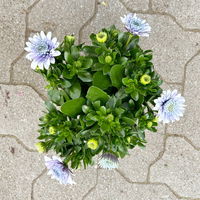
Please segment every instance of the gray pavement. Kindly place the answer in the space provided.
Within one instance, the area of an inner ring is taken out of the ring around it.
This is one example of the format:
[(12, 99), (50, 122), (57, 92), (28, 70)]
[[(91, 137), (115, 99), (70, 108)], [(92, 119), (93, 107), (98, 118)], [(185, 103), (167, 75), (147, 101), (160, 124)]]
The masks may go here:
[[(199, 104), (200, 100), (199, 90), (200, 80), (200, 0), (82, 0), (0, 0), (0, 114), (0, 200), (200, 200), (200, 108)], [(78, 42), (89, 42), (88, 33), (97, 32), (104, 26), (109, 26), (113, 24), (123, 29), (119, 16), (132, 12), (147, 20), (153, 29), (149, 38), (141, 38), (140, 45), (145, 48), (153, 49), (155, 69), (161, 76), (164, 81), (163, 88), (177, 89), (185, 96), (187, 106), (185, 116), (178, 122), (165, 126), (160, 124), (158, 133), (147, 133), (148, 144), (145, 149), (136, 148), (131, 151), (129, 156), (120, 161), (120, 168), (114, 171), (107, 171), (94, 166), (84, 170), (76, 170), (74, 179), (78, 184), (74, 186), (68, 186), (60, 185), (57, 181), (50, 179), (45, 168), (43, 155), (37, 153), (34, 144), (37, 140), (38, 119), (42, 114), (46, 93), (44, 89), (45, 83), (41, 77), (30, 69), (30, 62), (25, 59), (26, 54), (23, 49), (28, 36), (40, 31), (50, 31), (61, 41), (64, 35), (75, 33)]]

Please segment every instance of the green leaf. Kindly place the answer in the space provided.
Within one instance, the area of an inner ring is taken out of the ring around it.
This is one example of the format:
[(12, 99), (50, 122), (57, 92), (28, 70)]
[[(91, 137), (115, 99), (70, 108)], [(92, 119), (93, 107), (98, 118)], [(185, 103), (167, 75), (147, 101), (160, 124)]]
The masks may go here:
[(77, 60), (80, 55), (79, 52), (78, 48), (76, 46), (72, 46), (71, 49), (71, 54), (73, 58)]
[(128, 34), (125, 32), (120, 32), (118, 35), (118, 41), (122, 43), (125, 43), (123, 42), (127, 41), (128, 37)]
[(109, 95), (99, 88), (94, 86), (91, 86), (88, 90), (86, 97), (86, 98), (92, 102), (99, 100), (103, 102), (104, 102), (108, 101), (109, 97)]
[(75, 81), (69, 89), (69, 94), (72, 99), (75, 99), (80, 97), (81, 91), (81, 87), (79, 81)]
[(120, 88), (122, 85), (122, 81), (124, 69), (123, 66), (119, 65), (114, 65), (111, 69), (110, 73), (110, 77), (112, 82), (112, 85), (118, 88)]
[(78, 72), (78, 77), (84, 82), (90, 82), (94, 79), (92, 79), (92, 75), (88, 72), (80, 72), (79, 74)]
[(111, 67), (108, 65), (104, 65), (103, 68), (103, 73), (104, 75), (109, 74)]
[(47, 110), (51, 112), (51, 111), (56, 110), (56, 107), (49, 101), (45, 101), (45, 103)]
[(86, 58), (83, 62), (83, 68), (86, 69), (90, 68), (92, 66), (93, 62), (94, 61), (90, 58)]
[(103, 73), (99, 71), (100, 72), (96, 72), (93, 76), (93, 85), (97, 87), (102, 89), (103, 90), (107, 89), (110, 85), (111, 87), (111, 83), (109, 77), (107, 75), (103, 75)]
[(70, 53), (66, 51), (65, 53), (64, 51), (64, 57), (67, 63), (73, 64), (71, 63), (73, 63), (73, 59)]
[(127, 117), (122, 117), (122, 120), (127, 123), (131, 125), (134, 125), (135, 124), (135, 120), (132, 119)]
[(131, 97), (136, 101), (138, 101), (139, 97), (139, 93), (135, 90), (131, 92)]
[(53, 102), (58, 103), (60, 99), (60, 94), (59, 90), (55, 89), (52, 89), (48, 91), (48, 95)]
[(62, 85), (64, 88), (68, 88), (71, 87), (71, 83), (69, 81), (65, 80), (62, 81)]
[(79, 98), (71, 100), (68, 101), (61, 106), (61, 111), (65, 114), (71, 117), (75, 117), (77, 115), (82, 111), (82, 107), (85, 103), (85, 99), (82, 97)]

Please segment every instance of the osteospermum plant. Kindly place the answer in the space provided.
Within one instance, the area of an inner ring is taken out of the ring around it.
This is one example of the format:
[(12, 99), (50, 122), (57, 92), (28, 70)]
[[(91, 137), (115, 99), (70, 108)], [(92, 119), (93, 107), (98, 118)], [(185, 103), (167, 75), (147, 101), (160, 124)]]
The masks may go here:
[(139, 45), (139, 40), (141, 36), (149, 36), (151, 28), (147, 22), (132, 14), (129, 14), (121, 18), (127, 31), (121, 31), (114, 26), (108, 28), (104, 28), (97, 33), (90, 34), (91, 45), (80, 44), (76, 45), (74, 36), (65, 36), (63, 41), (59, 44), (56, 38), (52, 38), (52, 34), (42, 32), (30, 38), (25, 49), (28, 53), (27, 58), (32, 61), (31, 67), (38, 73), (42, 75), (48, 83), (46, 87), (48, 91), (48, 101), (46, 101), (46, 110), (44, 114), (40, 119), (39, 142), (35, 145), (40, 153), (45, 153), (51, 150), (55, 151), (58, 157), (45, 157), (45, 163), (51, 176), (63, 184), (74, 184), (71, 169), (76, 169), (82, 166), (86, 167), (93, 164), (93, 159), (96, 155), (100, 155), (98, 161), (99, 167), (107, 169), (114, 169), (118, 167), (119, 159), (127, 155), (129, 150), (137, 146), (144, 147), (147, 141), (145, 139), (145, 131), (148, 130), (155, 132), (159, 121), (166, 123), (172, 122), (179, 119), (183, 115), (184, 107), (184, 99), (176, 90), (172, 91), (164, 91), (160, 88), (162, 81), (154, 69), (151, 50), (143, 50)]

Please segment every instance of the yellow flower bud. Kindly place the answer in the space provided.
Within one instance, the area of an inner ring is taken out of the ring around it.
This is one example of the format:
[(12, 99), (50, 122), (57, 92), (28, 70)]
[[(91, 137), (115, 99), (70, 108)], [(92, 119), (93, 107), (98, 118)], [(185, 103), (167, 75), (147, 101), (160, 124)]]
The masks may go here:
[(127, 137), (128, 144), (129, 143), (131, 142), (131, 137)]
[(111, 122), (115, 119), (114, 118), (113, 114), (108, 114), (110, 115), (106, 115), (108, 116), (106, 117), (109, 122)]
[(39, 142), (35, 144), (35, 146), (38, 152), (40, 153), (44, 153), (45, 151), (45, 150), (44, 146), (42, 142)]
[(74, 42), (75, 38), (74, 36), (70, 35), (69, 35), (65, 37), (69, 40), (67, 41)]
[(142, 76), (141, 75), (140, 82), (141, 84), (146, 85), (150, 83), (151, 81), (151, 77), (149, 75), (145, 74)]
[(77, 66), (78, 68), (82, 66), (82, 63), (79, 61), (75, 61), (76, 68)]
[(110, 56), (106, 56), (105, 58), (105, 62), (109, 64), (110, 63), (112, 62), (112, 57)]
[(155, 117), (153, 120), (153, 122), (158, 123), (158, 117)]
[(105, 43), (107, 39), (107, 33), (105, 32), (98, 32), (100, 33), (96, 34), (96, 38), (98, 42), (103, 43)]
[(147, 124), (147, 127), (150, 128), (151, 128), (153, 124), (150, 120)]
[(55, 134), (56, 133), (55, 128), (51, 126), (50, 128), (49, 126), (49, 133), (51, 134)]
[(91, 150), (96, 150), (98, 148), (98, 144), (97, 140), (93, 139), (89, 139), (91, 140), (88, 140), (87, 144), (88, 148), (93, 149)]

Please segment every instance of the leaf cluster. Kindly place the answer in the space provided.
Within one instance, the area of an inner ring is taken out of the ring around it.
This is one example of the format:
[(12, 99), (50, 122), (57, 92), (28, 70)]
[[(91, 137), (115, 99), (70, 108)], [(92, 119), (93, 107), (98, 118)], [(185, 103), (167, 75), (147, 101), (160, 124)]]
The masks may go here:
[[(144, 147), (146, 142), (145, 137), (145, 130), (156, 131), (155, 111), (153, 111), (154, 99), (158, 98), (162, 91), (160, 87), (162, 82), (158, 74), (154, 71), (154, 67), (152, 61), (152, 50), (142, 50), (139, 44), (139, 37), (126, 32), (120, 31), (113, 26), (100, 31), (107, 33), (107, 40), (103, 43), (98, 41), (95, 34), (90, 35), (92, 45), (86, 45), (83, 44), (75, 45), (73, 36), (65, 36), (64, 40), (60, 45), (58, 49), (62, 54), (56, 58), (55, 64), (52, 64), (48, 70), (36, 70), (45, 78), (48, 83), (46, 87), (48, 91), (49, 101), (46, 102), (47, 110), (44, 115), (40, 120), (40, 135), (38, 139), (42, 140), (44, 146), (47, 152), (51, 149), (55, 150), (64, 160), (66, 165), (70, 164), (72, 168), (77, 168), (82, 164), (86, 166), (93, 163), (92, 158), (96, 155), (100, 153), (110, 152), (122, 158), (128, 153), (128, 149), (132, 149), (137, 145)], [(98, 143), (98, 148), (94, 150), (90, 149), (87, 145), (87, 141), (94, 138)], [(147, 75), (151, 77), (151, 83), (143, 85), (140, 80), (143, 75)], [(51, 126), (55, 129), (55, 134), (48, 133)]]

